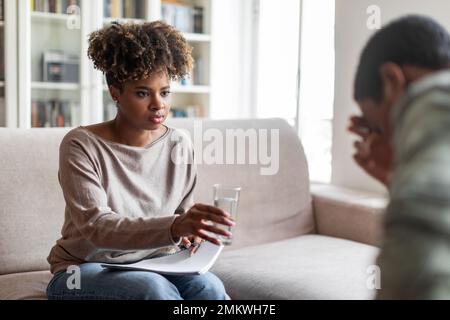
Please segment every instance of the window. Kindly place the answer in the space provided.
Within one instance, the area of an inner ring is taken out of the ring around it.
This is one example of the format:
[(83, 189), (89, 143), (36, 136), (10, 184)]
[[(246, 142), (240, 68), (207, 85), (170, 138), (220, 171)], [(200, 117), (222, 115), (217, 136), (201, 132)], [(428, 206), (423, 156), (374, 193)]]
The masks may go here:
[(297, 112), (297, 84), (298, 64), (300, 8), (300, 0), (259, 0), (259, 16), (257, 50), (257, 70), (255, 78), (256, 90), (256, 117), (262, 118), (277, 117), (286, 119), (291, 125), (295, 125), (295, 121)]
[(335, 9), (333, 0), (259, 0), (259, 11), (258, 28), (255, 81), (256, 89), (255, 100), (255, 115), (260, 118), (277, 117), (286, 119), (292, 126), (296, 126), (301, 137), (309, 165), (310, 177), (312, 181), (329, 183), (331, 179), (331, 155), (334, 83), (334, 13)]
[(334, 94), (335, 65), (334, 32), (335, 10), (335, 2), (331, 0), (303, 0), (302, 11), (300, 66), (300, 89), (299, 112), (299, 133), (303, 143), (309, 166), (310, 177), (312, 181), (328, 183), (331, 181), (332, 139), (332, 129)]

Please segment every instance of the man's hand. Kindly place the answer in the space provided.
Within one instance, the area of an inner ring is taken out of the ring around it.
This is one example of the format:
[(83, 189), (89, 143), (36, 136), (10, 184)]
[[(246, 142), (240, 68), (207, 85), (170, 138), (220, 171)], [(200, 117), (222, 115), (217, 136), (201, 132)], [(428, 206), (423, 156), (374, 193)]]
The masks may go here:
[(389, 185), (392, 167), (392, 161), (393, 155), (389, 140), (388, 138), (381, 133), (371, 130), (364, 118), (356, 116), (350, 117), (349, 131), (359, 136), (361, 140), (355, 142), (354, 145), (356, 152), (354, 155), (354, 159), (360, 167), (361, 167), (370, 175), (388, 187)]

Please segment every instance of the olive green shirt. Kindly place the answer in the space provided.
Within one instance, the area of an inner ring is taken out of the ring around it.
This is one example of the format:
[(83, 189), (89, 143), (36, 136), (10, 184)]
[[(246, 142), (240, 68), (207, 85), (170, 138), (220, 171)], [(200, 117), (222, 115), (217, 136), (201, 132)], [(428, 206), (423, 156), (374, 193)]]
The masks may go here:
[(412, 85), (406, 94), (393, 109), (393, 122), (394, 134), (392, 143), (395, 154), (395, 163), (393, 177), (390, 189), (390, 203), (386, 212), (384, 224), (384, 236), (378, 261), (381, 271), (381, 289), (378, 293), (378, 299), (450, 299), (450, 72), (444, 71), (429, 76)]

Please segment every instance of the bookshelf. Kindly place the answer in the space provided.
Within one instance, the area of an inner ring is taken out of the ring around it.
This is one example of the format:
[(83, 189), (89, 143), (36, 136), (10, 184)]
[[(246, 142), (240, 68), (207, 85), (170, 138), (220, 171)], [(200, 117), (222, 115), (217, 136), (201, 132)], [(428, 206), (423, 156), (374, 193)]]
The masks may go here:
[(5, 90), (5, 54), (4, 50), (5, 46), (4, 35), (4, 7), (3, 0), (0, 0), (0, 126), (6, 126), (6, 121), (5, 117), (6, 115)]
[[(103, 75), (95, 69), (87, 57), (88, 39), (89, 33), (115, 21), (141, 23), (146, 21), (165, 20), (181, 30), (193, 49), (195, 65), (192, 75), (180, 82), (172, 84), (172, 117), (208, 117), (212, 92), (210, 83), (212, 34), (211, 33), (211, 8), (214, 0), (28, 0), (26, 1), (9, 1), (17, 19), (17, 51), (12, 53), (17, 57), (15, 67), (16, 87), (11, 87), (15, 100), (7, 101), (9, 118), (0, 125), (21, 128), (70, 126), (86, 125), (113, 119), (116, 109), (111, 99)], [(10, 80), (0, 79), (0, 103), (3, 92)], [(4, 23), (0, 20), (0, 42)], [(7, 109), (0, 104), (0, 121), (2, 113)]]
[(86, 98), (88, 83), (86, 73), (86, 60), (83, 56), (82, 51), (86, 46), (82, 40), (87, 30), (87, 25), (84, 20), (86, 11), (85, 0), (29, 0), (17, 2), (18, 20), (18, 73), (19, 77), (18, 94), (18, 126), (22, 128), (39, 127), (71, 127), (80, 125), (84, 120), (90, 121), (87, 117), (83, 120), (82, 105)]
[(16, 28), (16, 15), (15, 6), (12, 1), (4, 0), (0, 0), (0, 127), (16, 127), (17, 114), (16, 99), (15, 101), (17, 85), (16, 64), (16, 52), (6, 50), (6, 48), (15, 47), (17, 43), (15, 39), (14, 31)]

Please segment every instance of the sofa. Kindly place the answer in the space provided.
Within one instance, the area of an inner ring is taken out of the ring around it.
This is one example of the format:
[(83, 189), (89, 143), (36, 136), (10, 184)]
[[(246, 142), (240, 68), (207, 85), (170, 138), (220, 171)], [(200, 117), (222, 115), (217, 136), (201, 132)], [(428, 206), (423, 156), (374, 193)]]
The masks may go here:
[[(225, 248), (211, 270), (221, 278), (231, 299), (372, 299), (377, 291), (371, 284), (371, 268), (378, 254), (377, 244), (380, 237), (380, 223), (386, 202), (382, 196), (325, 185), (310, 185), (306, 158), (298, 135), (286, 121), (279, 119), (211, 120), (187, 119), (169, 119), (168, 124), (191, 134), (198, 159), (207, 151), (213, 136), (233, 137), (247, 144), (247, 150), (257, 142), (261, 157), (255, 161), (229, 161), (222, 165), (218, 156), (214, 162), (206, 157), (198, 163), (198, 178), (195, 192), (196, 202), (212, 203), (212, 185), (217, 183), (242, 186), (233, 244)], [(2, 180), (0, 187), (0, 299), (46, 299), (45, 289), (51, 276), (46, 258), (50, 249), (59, 237), (64, 215), (64, 201), (57, 177), (59, 144), (69, 128), (12, 129), (0, 128), (0, 176)], [(267, 155), (271, 155), (271, 162), (277, 174), (262, 174), (262, 168), (268, 168)], [(266, 158), (261, 156), (264, 142), (269, 146), (265, 152)]]

